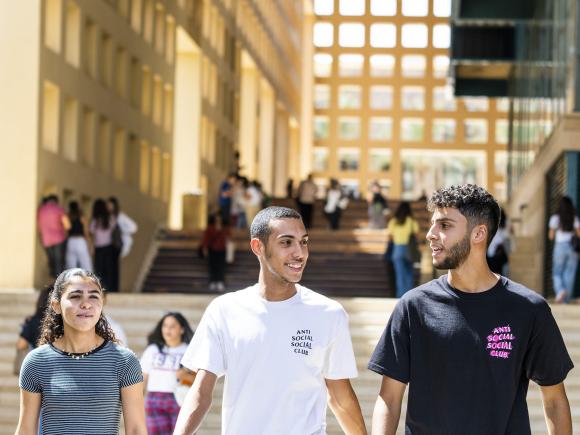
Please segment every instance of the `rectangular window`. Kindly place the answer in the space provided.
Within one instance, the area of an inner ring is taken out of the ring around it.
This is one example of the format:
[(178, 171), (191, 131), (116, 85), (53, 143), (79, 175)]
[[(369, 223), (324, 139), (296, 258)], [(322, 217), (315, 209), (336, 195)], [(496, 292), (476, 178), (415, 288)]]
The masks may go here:
[(340, 85), (339, 88), (339, 108), (344, 109), (357, 109), (361, 107), (362, 93), (361, 86), (355, 85)]
[(314, 138), (318, 140), (323, 139), (327, 139), (329, 135), (329, 125), (330, 121), (328, 116), (314, 116)]
[(436, 143), (451, 143), (455, 142), (455, 136), (456, 124), (455, 120), (451, 119), (434, 119), (432, 125), (432, 141)]
[(391, 109), (393, 102), (393, 86), (371, 86), (369, 92), (370, 92), (370, 96), (369, 100), (371, 109)]
[(317, 15), (332, 15), (334, 11), (334, 0), (314, 0), (314, 13)]
[(141, 67), (138, 58), (132, 57), (131, 59), (130, 72), (131, 104), (133, 107), (138, 109), (140, 104), (141, 82)]
[(406, 141), (422, 141), (424, 136), (424, 120), (421, 118), (403, 118), (401, 121), (401, 140)]
[(439, 111), (456, 111), (456, 101), (454, 97), (452, 88), (447, 86), (441, 87), (433, 87), (433, 109)]
[(397, 0), (371, 0), (370, 7), (371, 15), (376, 16), (395, 16), (397, 12)]
[(60, 54), (61, 48), (62, 13), (62, 0), (45, 0), (44, 21), (45, 28), (44, 31), (44, 42), (47, 47)]
[(433, 56), (433, 78), (446, 78), (449, 70), (449, 66), (450, 62), (448, 56), (440, 55)]
[(43, 101), (42, 124), (42, 145), (45, 150), (50, 151), (54, 153), (58, 153), (59, 142), (60, 96), (60, 90), (56, 85), (46, 80), (43, 87)]
[(126, 137), (125, 132), (122, 128), (117, 128), (115, 132), (113, 147), (113, 172), (114, 176), (117, 181), (124, 181), (125, 173), (125, 161), (126, 149), (125, 145)]
[(403, 110), (424, 110), (425, 106), (425, 88), (418, 86), (402, 86), (401, 105)]
[(361, 131), (360, 118), (358, 117), (344, 116), (338, 118), (338, 135), (340, 139), (347, 140), (352, 140), (360, 138), (360, 129)]
[(82, 129), (81, 156), (82, 163), (90, 167), (95, 167), (95, 151), (96, 129), (96, 116), (94, 111), (87, 107), (83, 108)]
[(331, 47), (333, 44), (333, 33), (334, 29), (332, 23), (323, 22), (319, 22), (314, 24), (313, 33), (313, 43), (315, 47)]
[(365, 25), (360, 23), (344, 23), (339, 25), (339, 45), (342, 47), (363, 47), (365, 44)]
[(378, 148), (370, 148), (369, 151), (369, 171), (374, 172), (387, 172), (391, 169), (392, 156), (392, 152), (390, 149)]
[(158, 74), (154, 76), (153, 93), (153, 122), (160, 126), (162, 121), (162, 107), (163, 87), (161, 78)]
[(326, 109), (330, 107), (331, 95), (331, 89), (329, 85), (317, 84), (314, 88), (314, 105), (315, 109)]
[(371, 117), (369, 121), (369, 140), (383, 141), (390, 140), (392, 139), (392, 133), (393, 123), (392, 118), (388, 117)]
[(484, 119), (464, 119), (464, 126), (465, 142), (475, 144), (483, 144), (487, 142), (487, 121)]
[(85, 46), (83, 51), (85, 58), (85, 69), (88, 74), (92, 79), (96, 80), (98, 72), (97, 52), (98, 38), (98, 30), (95, 24), (91, 21), (87, 19), (85, 26)]
[(361, 16), (365, 14), (365, 0), (339, 0), (339, 11), (340, 15), (347, 16)]
[(495, 120), (495, 139), (496, 143), (501, 144), (507, 144), (509, 137), (509, 129), (508, 120), (503, 119), (501, 120)]
[(67, 2), (66, 13), (66, 23), (65, 54), (65, 58), (68, 63), (77, 68), (80, 68), (80, 49), (81, 17), (80, 10), (75, 1), (70, 0)]
[(314, 55), (314, 75), (317, 77), (330, 77), (332, 70), (332, 65), (333, 59), (330, 54), (319, 53)]
[(360, 149), (356, 148), (339, 148), (337, 152), (339, 167), (340, 171), (354, 171), (358, 170), (360, 161)]
[(433, 26), (433, 48), (449, 48), (450, 44), (450, 29), (449, 25), (445, 24), (437, 24)]
[(425, 76), (426, 68), (426, 57), (423, 55), (403, 55), (401, 63), (402, 69), (402, 73), (403, 77), (412, 78), (419, 78)]
[(426, 25), (417, 23), (418, 24), (402, 24), (402, 31), (401, 42), (403, 47), (408, 48), (426, 48), (428, 45), (428, 29)]
[(99, 131), (98, 166), (101, 171), (106, 174), (110, 172), (111, 144), (111, 125), (109, 121), (104, 117), (100, 117), (99, 126)]
[(380, 48), (392, 48), (396, 47), (397, 41), (397, 30), (396, 25), (392, 24), (379, 23), (375, 24), (371, 24), (370, 29), (370, 43), (371, 47)]
[(64, 104), (64, 119), (63, 142), (63, 157), (68, 160), (73, 162), (77, 162), (78, 144), (78, 123), (79, 119), (78, 110), (78, 103), (76, 99), (71, 97), (66, 97)]
[(313, 160), (312, 167), (313, 171), (318, 172), (324, 172), (328, 170), (329, 164), (329, 152), (328, 148), (314, 147), (312, 153), (313, 151)]
[(470, 112), (487, 112), (489, 108), (488, 97), (463, 97), (462, 100), (464, 104), (467, 111)]
[(494, 169), (495, 175), (502, 178), (507, 179), (508, 159), (508, 155), (507, 151), (496, 151), (494, 154)]
[(497, 98), (496, 101), (496, 110), (499, 112), (508, 112), (509, 110), (509, 98)]
[(102, 32), (101, 39), (101, 50), (100, 73), (100, 77), (104, 86), (111, 88), (113, 80), (113, 42), (110, 35)]
[(163, 99), (164, 107), (163, 113), (164, 112), (163, 118), (164, 124), (164, 129), (167, 133), (171, 133), (173, 126), (173, 87), (170, 85), (166, 85), (164, 88), (164, 95)]
[(142, 193), (149, 193), (150, 171), (150, 149), (147, 141), (142, 141), (140, 145), (140, 156), (139, 161), (140, 165), (139, 172), (139, 187)]
[(122, 47), (118, 47), (116, 51), (116, 60), (115, 64), (116, 68), (115, 83), (115, 87), (117, 94), (123, 98), (127, 98), (127, 82), (128, 78), (127, 73), (128, 65), (127, 67), (128, 58), (127, 51)]
[(340, 54), (339, 57), (339, 75), (342, 77), (356, 77), (361, 76), (363, 72), (364, 60), (363, 55), (357, 54)]
[(429, 11), (429, 0), (402, 0), (402, 15), (407, 16), (414, 17), (427, 16)]
[(451, 13), (451, 0), (434, 0), (433, 5), (433, 12), (434, 16), (439, 17), (449, 17)]
[(369, 61), (370, 59), (370, 75), (373, 77), (392, 77), (394, 73), (395, 65), (395, 57), (391, 55), (371, 55)]

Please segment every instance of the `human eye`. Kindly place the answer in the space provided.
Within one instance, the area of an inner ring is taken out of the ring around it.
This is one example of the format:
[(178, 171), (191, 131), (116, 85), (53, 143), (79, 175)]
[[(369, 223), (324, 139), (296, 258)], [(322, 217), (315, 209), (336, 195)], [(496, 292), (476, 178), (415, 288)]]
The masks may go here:
[(281, 245), (285, 247), (290, 246), (291, 243), (289, 239), (284, 239), (281, 241)]
[(309, 244), (309, 240), (307, 239), (303, 239), (301, 242), (302, 246), (307, 246)]

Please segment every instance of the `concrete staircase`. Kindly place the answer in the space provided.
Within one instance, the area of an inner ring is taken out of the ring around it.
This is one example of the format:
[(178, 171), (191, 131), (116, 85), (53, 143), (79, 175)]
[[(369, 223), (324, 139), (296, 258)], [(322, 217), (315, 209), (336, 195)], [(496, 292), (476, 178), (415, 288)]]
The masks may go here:
[[(110, 294), (108, 300), (107, 313), (122, 324), (128, 336), (130, 346), (139, 356), (146, 344), (146, 336), (165, 311), (180, 310), (194, 325), (198, 323), (205, 308), (214, 296), (208, 295), (159, 294)], [(369, 429), (373, 406), (379, 389), (380, 377), (366, 369), (367, 362), (397, 300), (381, 298), (338, 298), (350, 315), (350, 327), (359, 370), (359, 377), (352, 382), (359, 398)], [(18, 380), (12, 373), (12, 363), (15, 353), (14, 346), (21, 321), (33, 311), (36, 294), (30, 293), (5, 292), (0, 292), (0, 435), (7, 435), (14, 432), (18, 416)], [(576, 364), (580, 364), (580, 306), (553, 306), (553, 311), (563, 333), (570, 353)], [(572, 371), (566, 383), (575, 425), (575, 433), (580, 434), (580, 373), (577, 369)], [(528, 401), (534, 435), (546, 434), (539, 390), (532, 383), (528, 396)], [(199, 435), (219, 435), (222, 382), (215, 394), (214, 404)], [(328, 424), (331, 435), (343, 433), (329, 411)], [(403, 424), (399, 424), (399, 433), (403, 433)]]

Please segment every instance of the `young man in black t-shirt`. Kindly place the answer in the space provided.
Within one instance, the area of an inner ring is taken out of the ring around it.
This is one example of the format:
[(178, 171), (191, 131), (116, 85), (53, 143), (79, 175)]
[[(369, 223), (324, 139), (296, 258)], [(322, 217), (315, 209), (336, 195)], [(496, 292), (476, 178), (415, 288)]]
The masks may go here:
[(563, 382), (573, 365), (549, 307), (542, 297), (521, 285), (490, 271), (486, 261), (486, 250), (497, 229), (501, 211), (494, 198), (483, 188), (472, 184), (441, 189), (433, 194), (429, 202), (429, 210), (433, 213), (431, 227), (427, 235), (432, 252), (433, 265), (439, 269), (447, 269), (448, 273), (407, 293), (398, 303), (369, 363), (369, 369), (383, 375), (381, 388), (373, 414), (373, 434), (396, 434), (403, 395), (409, 383), (405, 433), (415, 435), (526, 435), (531, 433), (526, 398), (530, 378), (540, 385), (549, 434), (572, 435), (572, 427), (570, 409)]

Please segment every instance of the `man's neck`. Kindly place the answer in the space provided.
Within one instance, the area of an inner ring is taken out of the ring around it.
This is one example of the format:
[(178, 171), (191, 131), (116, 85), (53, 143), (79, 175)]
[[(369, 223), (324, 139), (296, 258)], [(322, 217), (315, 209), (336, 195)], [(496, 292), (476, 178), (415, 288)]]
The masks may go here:
[(499, 276), (494, 273), (490, 270), (484, 257), (477, 257), (472, 253), (464, 263), (455, 269), (450, 269), (447, 276), (448, 282), (451, 286), (461, 291), (468, 293), (479, 293), (490, 289), (498, 283)]
[(263, 274), (261, 274), (258, 282), (259, 292), (260, 296), (264, 299), (268, 301), (283, 301), (291, 298), (297, 293), (296, 284), (292, 283), (274, 282), (270, 282), (264, 278)]

